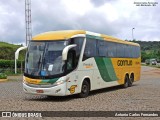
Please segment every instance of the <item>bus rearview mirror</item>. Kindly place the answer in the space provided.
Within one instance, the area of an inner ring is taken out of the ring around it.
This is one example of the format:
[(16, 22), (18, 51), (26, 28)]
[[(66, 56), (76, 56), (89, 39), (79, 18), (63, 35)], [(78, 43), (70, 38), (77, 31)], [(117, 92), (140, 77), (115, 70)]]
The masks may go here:
[(69, 45), (64, 48), (62, 52), (62, 59), (63, 61), (67, 60), (68, 51), (72, 48), (76, 47), (78, 45), (75, 44), (71, 44), (73, 45)]

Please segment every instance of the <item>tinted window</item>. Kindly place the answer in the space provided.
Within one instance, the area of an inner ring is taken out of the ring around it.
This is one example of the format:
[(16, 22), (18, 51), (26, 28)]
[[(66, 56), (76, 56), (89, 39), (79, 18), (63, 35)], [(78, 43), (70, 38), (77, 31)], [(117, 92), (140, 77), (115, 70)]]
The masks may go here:
[(75, 62), (74, 60), (75, 64), (75, 68), (78, 64), (78, 63), (81, 51), (84, 39), (85, 38), (74, 38), (70, 40), (69, 43), (70, 44), (74, 44), (78, 45), (74, 48), (70, 50), (74, 50), (76, 55), (75, 56)]
[(125, 52), (125, 45), (123, 44), (117, 43), (117, 57), (122, 57), (123, 59)]
[(134, 58), (135, 56), (135, 54), (134, 56), (135, 52), (134, 50), (135, 46), (131, 46), (131, 56), (129, 57)]
[(135, 53), (134, 57), (138, 58), (140, 55), (140, 47), (136, 46), (135, 47)]
[(116, 47), (116, 43), (112, 42), (107, 42), (108, 53), (108, 57), (116, 57), (117, 53)]
[(84, 52), (83, 60), (85, 60), (91, 57), (93, 57), (97, 56), (97, 49), (96, 48), (97, 44), (97, 40), (88, 38), (86, 40), (86, 44)]
[(129, 57), (130, 53), (129, 45), (125, 45), (124, 47), (125, 51), (124, 57), (126, 58)]
[(108, 55), (108, 51), (107, 48), (108, 50), (107, 43), (106, 41), (105, 41), (98, 41), (98, 53), (100, 57), (107, 57)]
[[(140, 47), (126, 44), (119, 43), (107, 41), (99, 40), (97, 40), (97, 55), (100, 57), (105, 57), (120, 58), (138, 58), (140, 55)], [(91, 45), (89, 46), (91, 47), (87, 46), (90, 47), (86, 49), (90, 49), (92, 50), (91, 54), (92, 52), (92, 56), (95, 56), (96, 52), (95, 49), (96, 51), (96, 42), (93, 42), (93, 45), (91, 42), (91, 40), (89, 44), (89, 41), (87, 44)], [(87, 55), (90, 56), (91, 58), (91, 55)]]

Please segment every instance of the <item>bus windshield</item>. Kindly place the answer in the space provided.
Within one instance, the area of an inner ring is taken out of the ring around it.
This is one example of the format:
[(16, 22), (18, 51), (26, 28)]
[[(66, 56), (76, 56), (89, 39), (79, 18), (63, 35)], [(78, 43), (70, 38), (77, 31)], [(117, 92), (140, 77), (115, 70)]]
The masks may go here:
[(29, 45), (27, 54), (26, 54), (25, 71), (26, 74), (34, 76), (49, 76), (61, 74), (64, 72), (64, 62), (62, 60), (62, 52), (64, 48), (64, 47), (68, 45), (67, 41), (52, 41), (48, 42), (42, 41), (44, 42), (38, 41), (40, 42), (35, 41), (31, 41)]

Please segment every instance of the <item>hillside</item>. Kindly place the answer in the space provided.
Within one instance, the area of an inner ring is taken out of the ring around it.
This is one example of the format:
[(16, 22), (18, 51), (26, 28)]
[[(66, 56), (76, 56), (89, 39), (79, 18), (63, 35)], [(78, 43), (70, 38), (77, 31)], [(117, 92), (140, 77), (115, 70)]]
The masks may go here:
[(21, 45), (9, 44), (11, 43), (4, 42), (0, 42), (0, 47), (10, 47), (16, 49), (19, 47), (21, 47)]
[(141, 52), (142, 60), (143, 63), (146, 59), (149, 59), (156, 58), (158, 62), (159, 60), (160, 62), (160, 41), (133, 41), (131, 42), (135, 42), (139, 44), (140, 44), (141, 48)]
[(146, 41), (148, 42), (142, 41), (132, 41), (135, 42), (139, 44), (140, 44), (141, 48), (143, 51), (150, 50), (156, 50), (160, 49), (160, 41)]
[[(15, 55), (15, 51), (20, 47), (22, 46), (20, 45), (16, 45), (4, 42), (0, 42), (0, 59), (10, 60), (14, 60), (15, 56), (13, 55)], [(20, 54), (19, 58), (20, 60), (24, 60), (25, 52), (26, 51), (21, 51)]]

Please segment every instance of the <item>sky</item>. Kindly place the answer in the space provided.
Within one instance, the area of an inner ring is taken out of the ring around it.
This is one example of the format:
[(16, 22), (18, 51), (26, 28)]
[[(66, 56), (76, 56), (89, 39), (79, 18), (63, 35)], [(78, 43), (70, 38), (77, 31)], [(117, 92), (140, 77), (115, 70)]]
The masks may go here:
[[(160, 13), (159, 15), (160, 9), (160, 2), (157, 0), (32, 0), (32, 32), (33, 36), (37, 34), (49, 31), (62, 30), (82, 29), (103, 34), (105, 34), (126, 40), (130, 40), (134, 39), (144, 41), (160, 41)], [(0, 41), (18, 44), (25, 44), (25, 0), (0, 0)], [(156, 6), (136, 6), (135, 2), (157, 2)], [(132, 28), (133, 30), (133, 38), (132, 35)]]

